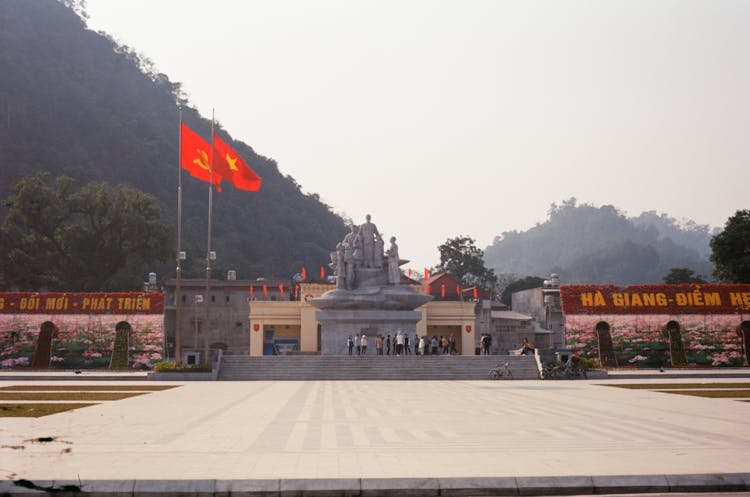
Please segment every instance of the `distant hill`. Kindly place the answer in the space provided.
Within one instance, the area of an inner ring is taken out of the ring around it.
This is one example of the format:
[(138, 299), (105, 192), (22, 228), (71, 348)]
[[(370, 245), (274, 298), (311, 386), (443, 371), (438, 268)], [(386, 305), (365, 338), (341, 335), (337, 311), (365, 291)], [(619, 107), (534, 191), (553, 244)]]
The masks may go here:
[[(72, 9), (54, 0), (0, 0), (0, 197), (7, 197), (17, 179), (38, 171), (70, 175), (82, 184), (93, 180), (129, 184), (158, 197), (164, 222), (176, 223), (179, 106), (183, 105), (183, 121), (206, 138), (210, 138), (210, 122), (188, 105), (177, 83), (171, 82), (166, 75), (158, 73), (131, 48), (120, 46), (106, 35), (88, 30), (84, 21)], [(237, 269), (239, 278), (252, 278), (263, 275), (288, 276), (304, 266), (315, 269), (329, 261), (329, 252), (347, 231), (343, 220), (313, 194), (304, 194), (294, 179), (281, 174), (275, 161), (260, 155), (219, 127), (219, 133), (264, 180), (260, 193), (239, 192), (226, 182), (222, 193), (214, 194), (213, 247), (217, 252), (216, 275), (220, 277), (226, 269)], [(185, 275), (203, 275), (207, 230), (207, 185), (184, 174), (183, 247), (188, 253)], [(174, 263), (166, 263), (161, 271), (174, 272)]]
[(551, 273), (558, 273), (564, 283), (609, 283), (622, 285), (661, 282), (671, 267), (687, 267), (706, 278), (710, 278), (713, 270), (708, 258), (711, 233), (708, 227), (690, 222), (680, 222), (664, 214), (659, 215), (651, 211), (629, 219), (611, 205), (596, 207), (588, 204), (578, 205), (575, 199), (570, 199), (559, 206), (552, 204), (548, 220), (524, 232), (510, 231), (498, 236), (484, 252), (485, 264), (499, 274), (547, 276)]

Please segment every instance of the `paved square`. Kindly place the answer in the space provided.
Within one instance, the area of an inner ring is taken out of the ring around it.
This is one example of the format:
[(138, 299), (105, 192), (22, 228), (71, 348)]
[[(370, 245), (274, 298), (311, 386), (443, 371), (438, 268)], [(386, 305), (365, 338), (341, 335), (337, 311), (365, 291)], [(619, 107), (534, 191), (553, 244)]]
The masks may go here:
[[(272, 479), (295, 478), (424, 478), (530, 476), (750, 473), (750, 403), (727, 399), (711, 399), (602, 386), (613, 381), (318, 381), (310, 382), (187, 382), (180, 387), (40, 418), (0, 418), (0, 468), (3, 478), (51, 479)], [(19, 382), (2, 381), (0, 386), (15, 384), (46, 384), (41, 381)], [(52, 443), (33, 443), (39, 437), (56, 437)], [(123, 382), (96, 382), (116, 386)]]

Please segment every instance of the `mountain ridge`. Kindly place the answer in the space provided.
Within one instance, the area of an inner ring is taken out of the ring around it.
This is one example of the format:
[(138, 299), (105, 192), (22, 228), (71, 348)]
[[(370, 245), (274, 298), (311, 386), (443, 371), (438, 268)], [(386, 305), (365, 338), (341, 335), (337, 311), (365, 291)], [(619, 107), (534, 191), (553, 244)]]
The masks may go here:
[(552, 204), (547, 220), (525, 231), (507, 231), (496, 237), (485, 250), (485, 264), (499, 274), (531, 275), (544, 276), (557, 272), (563, 281), (569, 283), (608, 283), (617, 284), (660, 283), (672, 267), (687, 267), (706, 278), (711, 278), (713, 267), (708, 260), (710, 238), (715, 231), (691, 221), (681, 223), (665, 214), (647, 211), (636, 217), (628, 218), (612, 205), (597, 207), (590, 204), (579, 204), (574, 197), (559, 205)]

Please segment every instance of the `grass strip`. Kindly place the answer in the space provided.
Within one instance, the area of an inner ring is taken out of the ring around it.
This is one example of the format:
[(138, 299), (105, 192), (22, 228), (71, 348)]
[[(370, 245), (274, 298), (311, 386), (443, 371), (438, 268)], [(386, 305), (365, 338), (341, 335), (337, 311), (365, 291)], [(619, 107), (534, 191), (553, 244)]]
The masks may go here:
[(628, 384), (602, 384), (602, 386), (607, 386), (630, 389), (670, 390), (693, 389), (727, 389), (750, 388), (750, 382), (732, 383), (728, 382), (726, 383), (650, 383)]
[(113, 401), (146, 394), (148, 392), (0, 392), (0, 401)]
[(174, 385), (14, 385), (10, 386), (0, 387), (0, 391), (75, 391), (79, 392), (86, 391), (139, 391), (144, 392), (157, 391), (161, 391), (177, 387)]
[(77, 403), (55, 404), (31, 403), (25, 403), (23, 404), (0, 404), (0, 418), (5, 417), (41, 417), (80, 408), (96, 405), (95, 403)]
[(709, 398), (750, 398), (750, 389), (744, 390), (667, 390), (657, 390), (657, 392), (700, 397)]

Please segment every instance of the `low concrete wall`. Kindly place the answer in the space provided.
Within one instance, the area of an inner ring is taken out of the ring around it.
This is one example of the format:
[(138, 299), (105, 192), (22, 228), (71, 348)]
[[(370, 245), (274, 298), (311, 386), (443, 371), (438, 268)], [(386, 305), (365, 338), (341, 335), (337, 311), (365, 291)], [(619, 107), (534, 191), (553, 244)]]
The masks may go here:
[(215, 379), (212, 372), (176, 372), (149, 372), (147, 375), (147, 380), (156, 381), (211, 381)]
[(517, 495), (538, 496), (640, 493), (739, 492), (750, 490), (750, 475), (734, 473), (720, 474), (592, 476), (544, 476), (465, 478), (371, 478), (252, 480), (142, 480), (57, 481), (53, 480), (37, 481), (0, 481), (0, 495), (24, 497), (31, 494), (46, 494), (67, 490), (60, 495), (71, 495), (81, 493), (105, 497), (187, 497), (227, 497), (231, 496), (254, 497), (299, 497), (304, 496), (337, 497), (444, 497)]

